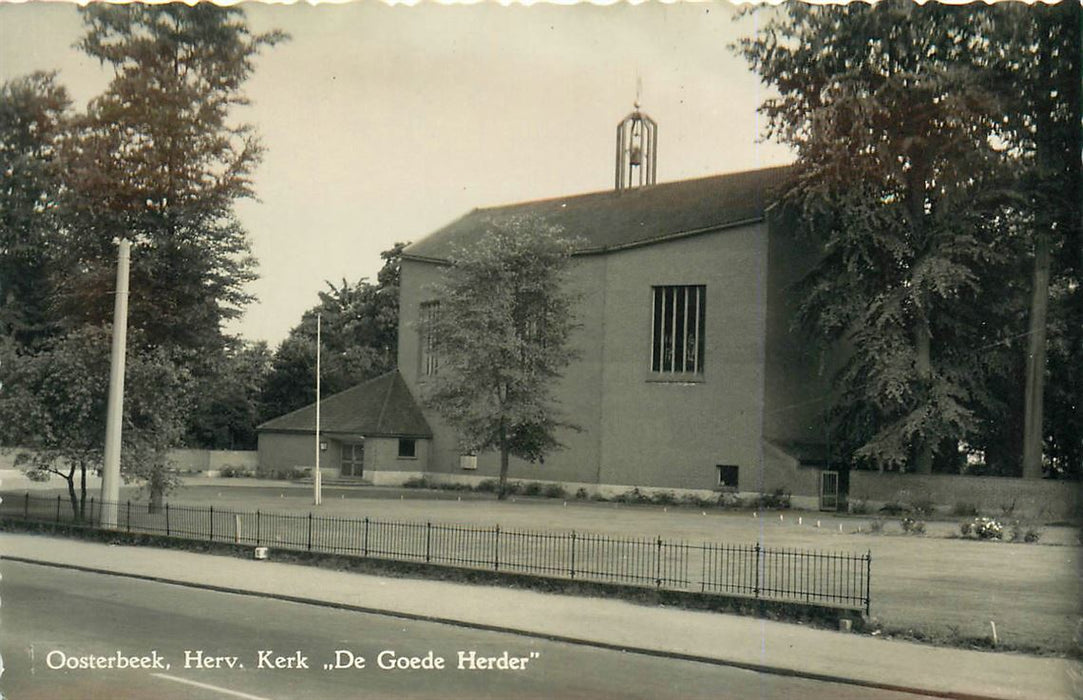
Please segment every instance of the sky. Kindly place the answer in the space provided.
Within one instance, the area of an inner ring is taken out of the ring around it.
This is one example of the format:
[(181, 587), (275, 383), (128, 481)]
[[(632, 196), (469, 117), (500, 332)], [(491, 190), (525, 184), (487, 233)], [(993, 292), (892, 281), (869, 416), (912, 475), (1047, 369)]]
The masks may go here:
[[(734, 19), (735, 9), (728, 3), (503, 6), (495, 4), (391, 6), (370, 1), (335, 5), (244, 5), (252, 30), (284, 29), (292, 40), (262, 52), (245, 90), (252, 103), (236, 112), (235, 119), (255, 125), (267, 151), (253, 181), (258, 199), (239, 202), (238, 213), (249, 234), (261, 277), (247, 288), (258, 299), (226, 331), (276, 347), (328, 285), (374, 278), (382, 263), (379, 253), (399, 241), (416, 241), (475, 208), (612, 189), (616, 124), (633, 109), (638, 90), (642, 110), (658, 123), (657, 181), (664, 182), (783, 164), (793, 159), (784, 147), (764, 141), (757, 107), (771, 94), (728, 45), (756, 31), (756, 18)], [(83, 32), (75, 5), (33, 2), (0, 6), (0, 81), (38, 70), (56, 70), (79, 108), (105, 88), (111, 74), (71, 47)]]

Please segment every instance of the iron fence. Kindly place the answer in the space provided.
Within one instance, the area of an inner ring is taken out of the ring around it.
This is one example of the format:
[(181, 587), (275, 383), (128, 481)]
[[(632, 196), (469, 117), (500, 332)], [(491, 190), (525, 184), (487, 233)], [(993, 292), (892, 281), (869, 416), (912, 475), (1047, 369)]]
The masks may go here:
[[(871, 552), (861, 554), (713, 543), (692, 543), (656, 538), (624, 538), (592, 533), (520, 530), (448, 524), (286, 514), (260, 511), (250, 512), (165, 504), (155, 512), (149, 504), (128, 502), (108, 504), (107, 513), (115, 513), (115, 525), (105, 529), (199, 540), (460, 567), (588, 581), (643, 586), (676, 591), (694, 591), (767, 600), (813, 603), (870, 612)], [(44, 497), (27, 495), (4, 498), (0, 506), (0, 518), (98, 528), (104, 504), (90, 498), (80, 514), (65, 496)]]

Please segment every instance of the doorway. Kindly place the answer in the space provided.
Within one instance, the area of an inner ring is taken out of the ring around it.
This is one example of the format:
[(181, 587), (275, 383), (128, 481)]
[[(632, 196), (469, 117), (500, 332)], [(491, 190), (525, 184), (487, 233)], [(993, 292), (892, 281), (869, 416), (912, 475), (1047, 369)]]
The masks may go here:
[(342, 454), (340, 475), (343, 477), (362, 477), (364, 466), (364, 442), (350, 443), (342, 445)]
[(839, 507), (839, 473), (836, 471), (830, 471), (826, 470), (821, 472), (820, 487), (820, 511), (837, 511)]

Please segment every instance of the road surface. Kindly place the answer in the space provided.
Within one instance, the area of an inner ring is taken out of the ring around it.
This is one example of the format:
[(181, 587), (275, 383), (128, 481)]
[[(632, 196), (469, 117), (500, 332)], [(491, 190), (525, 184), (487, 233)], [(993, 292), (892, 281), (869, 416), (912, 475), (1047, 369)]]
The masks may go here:
[(2, 603), (0, 648), (5, 669), (0, 681), (0, 693), (11, 700), (172, 699), (199, 700), (376, 699), (517, 699), (650, 700), (782, 698), (865, 699), (903, 700), (914, 695), (754, 672), (719, 665), (643, 655), (466, 628), (197, 589), (9, 561), (0, 563)]

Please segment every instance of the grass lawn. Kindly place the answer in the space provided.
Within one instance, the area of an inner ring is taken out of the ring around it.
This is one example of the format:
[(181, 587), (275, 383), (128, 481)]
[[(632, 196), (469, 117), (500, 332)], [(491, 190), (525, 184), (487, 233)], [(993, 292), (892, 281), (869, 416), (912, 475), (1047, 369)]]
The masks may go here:
[(758, 513), (687, 508), (518, 498), (499, 503), (492, 496), (375, 489), (343, 490), (326, 489), (321, 507), (311, 506), (312, 491), (290, 487), (263, 489), (199, 486), (184, 488), (170, 497), (172, 503), (208, 504), (236, 510), (274, 510), (303, 513), (313, 510), (332, 516), (436, 522), (535, 530), (571, 530), (626, 536), (643, 536), (694, 542), (761, 543), (765, 546), (872, 553), (872, 613), (890, 633), (906, 633), (941, 641), (990, 639), (994, 621), (1000, 643), (1012, 648), (1064, 651), (1071, 648), (1083, 614), (1080, 592), (1082, 556), (1076, 527), (1045, 527), (1039, 545), (958, 539), (958, 521), (930, 522), (925, 537), (903, 535), (898, 519), (888, 519), (881, 534), (866, 534), (871, 518), (840, 517), (795, 511)]
[(958, 538), (958, 521), (929, 522), (926, 536), (903, 535), (898, 519), (887, 519), (882, 533), (868, 534), (870, 517), (837, 516), (798, 511), (753, 512), (522, 498), (499, 502), (492, 495), (386, 489), (325, 489), (322, 506), (312, 506), (312, 491), (287, 484), (255, 486), (225, 480), (220, 484), (183, 487), (169, 496), (170, 504), (209, 506), (224, 510), (273, 512), (361, 518), (499, 527), (506, 529), (587, 532), (625, 537), (659, 537), (690, 542), (760, 543), (764, 546), (872, 554), (872, 616), (883, 625), (885, 634), (898, 634), (956, 644), (979, 643), (990, 639), (993, 621), (1002, 647), (1063, 653), (1079, 647), (1083, 625), (1080, 590), (1082, 561), (1078, 527), (1044, 527), (1041, 544), (975, 541)]

